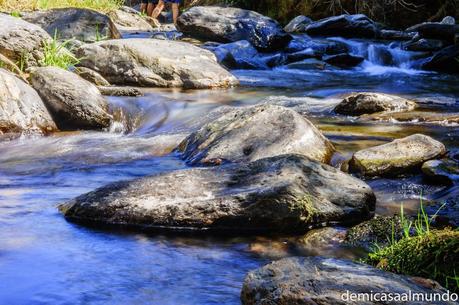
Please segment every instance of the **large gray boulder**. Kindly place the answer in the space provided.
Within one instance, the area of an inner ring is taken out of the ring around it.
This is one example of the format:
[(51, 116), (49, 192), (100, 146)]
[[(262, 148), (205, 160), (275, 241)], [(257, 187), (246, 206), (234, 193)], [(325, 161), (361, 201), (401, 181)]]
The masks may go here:
[(139, 12), (129, 7), (124, 6), (116, 10), (109, 12), (108, 15), (115, 24), (117, 29), (121, 32), (131, 32), (135, 31), (144, 32), (153, 31), (153, 28), (150, 23), (146, 21), (146, 19), (141, 16)]
[(24, 68), (32, 66), (37, 66), (44, 56), (43, 51), (44, 44), (52, 38), (40, 27), (24, 21), (24, 20), (0, 13), (0, 53), (10, 59), (13, 63), (17, 63)]
[(185, 139), (180, 145), (178, 149), (183, 159), (190, 164), (220, 164), (226, 162), (247, 162), (283, 154), (297, 153), (325, 163), (329, 162), (334, 151), (333, 146), (311, 122), (293, 110), (280, 106), (265, 104), (249, 107), (235, 108), (204, 125)]
[(243, 40), (247, 40), (254, 46), (260, 50), (265, 51), (272, 51), (284, 48), (291, 40), (291, 36), (284, 31), (277, 22), (272, 19), (252, 11), (231, 7), (197, 6), (184, 12), (178, 19), (178, 29), (184, 33), (193, 37), (219, 42), (233, 42)]
[(417, 32), (421, 37), (431, 39), (437, 39), (447, 41), (453, 44), (455, 37), (455, 35), (459, 34), (459, 25), (453, 24), (442, 23), (432, 22), (426, 22), (424, 23), (418, 24), (407, 29), (406, 32)]
[(342, 15), (329, 17), (306, 25), (304, 32), (313, 36), (340, 36), (345, 37), (368, 38), (375, 38), (378, 34), (379, 31), (377, 25), (370, 19), (366, 16), (361, 14), (355, 15)]
[(0, 69), (0, 134), (13, 133), (47, 133), (58, 130), (51, 116), (36, 91), (23, 81), (11, 73), (3, 69)]
[(445, 154), (446, 150), (445, 146), (441, 143), (428, 136), (420, 134), (416, 134), (403, 138), (397, 139), (389, 143), (361, 150), (354, 154), (349, 164), (351, 171), (358, 172), (366, 176), (389, 176), (408, 173), (414, 170), (419, 170), (424, 162), (433, 159), (438, 158)]
[[(313, 257), (291, 257), (274, 262), (256, 270), (249, 272), (245, 279), (241, 294), (242, 305), (352, 305), (366, 305), (379, 304), (394, 305), (405, 304), (403, 300), (383, 300), (380, 293), (392, 293), (393, 298), (396, 294), (403, 295), (412, 294), (446, 294), (447, 290), (441, 287), (438, 283), (427, 280), (416, 279), (383, 271), (370, 266), (350, 261), (331, 258)], [(361, 299), (357, 300), (355, 294), (359, 293), (373, 293), (374, 299), (378, 298), (380, 300)], [(455, 301), (439, 301), (434, 304), (443, 305), (456, 305)], [(426, 305), (424, 300), (413, 300), (408, 303), (414, 305)]]
[(114, 183), (78, 197), (60, 206), (60, 210), (67, 219), (82, 223), (140, 227), (153, 229), (184, 230), (206, 229), (233, 232), (243, 231), (280, 232), (302, 232), (313, 226), (326, 222), (352, 223), (368, 219), (374, 209), (375, 197), (370, 187), (363, 182), (332, 167), (298, 155), (283, 155), (242, 164), (232, 164), (216, 167), (190, 169), (160, 174), (129, 181)]
[(314, 21), (310, 18), (302, 15), (299, 15), (291, 20), (284, 28), (285, 31), (289, 33), (302, 32), (304, 31), (305, 27)]
[(175, 41), (151, 39), (130, 39), (128, 40), (111, 40), (85, 45), (77, 50), (77, 56), (81, 58), (80, 65), (96, 71), (112, 84), (123, 85), (130, 85), (150, 87), (174, 87), (197, 88), (227, 87), (235, 85), (239, 82), (232, 74), (218, 64), (213, 53), (187, 43)]
[(415, 102), (398, 96), (380, 93), (363, 92), (359, 93), (354, 93), (349, 95), (335, 107), (334, 111), (340, 114), (356, 116), (381, 112), (397, 112), (413, 110), (417, 105)]
[(87, 42), (93, 42), (102, 39), (114, 39), (121, 38), (121, 35), (109, 17), (103, 14), (90, 9), (74, 8), (61, 8), (55, 9), (29, 12), (22, 15), (23, 19), (31, 23), (41, 26), (49, 35), (53, 36), (56, 34), (59, 39), (75, 39)]
[(31, 74), (31, 85), (37, 90), (53, 117), (60, 130), (96, 129), (107, 128), (111, 122), (111, 115), (107, 112), (108, 106), (107, 102), (98, 90), (96, 86), (73, 73), (56, 67), (44, 67), (34, 69)]

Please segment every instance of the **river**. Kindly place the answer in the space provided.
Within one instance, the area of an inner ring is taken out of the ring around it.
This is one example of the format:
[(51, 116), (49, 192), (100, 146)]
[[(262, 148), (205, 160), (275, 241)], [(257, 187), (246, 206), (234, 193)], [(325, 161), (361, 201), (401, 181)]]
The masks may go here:
[[(292, 246), (289, 237), (229, 237), (160, 235), (143, 232), (118, 231), (89, 228), (67, 222), (57, 210), (56, 205), (111, 182), (185, 168), (185, 164), (173, 154), (164, 154), (150, 138), (164, 133), (187, 132), (201, 117), (217, 107), (251, 105), (268, 96), (284, 96), (297, 98), (308, 104), (311, 119), (336, 146), (343, 158), (357, 150), (384, 143), (396, 138), (420, 132), (431, 136), (444, 143), (453, 155), (459, 153), (459, 130), (455, 125), (406, 122), (357, 121), (352, 118), (335, 115), (330, 111), (344, 93), (363, 90), (398, 94), (421, 101), (423, 111), (438, 113), (459, 112), (459, 77), (422, 71), (400, 63), (394, 66), (379, 65), (373, 52), (361, 66), (350, 70), (293, 70), (280, 67), (272, 70), (238, 70), (233, 72), (242, 82), (242, 87), (222, 90), (206, 90), (148, 89), (143, 97), (108, 97), (111, 108), (119, 113), (120, 120), (107, 132), (82, 132), (60, 133), (47, 137), (25, 137), (0, 143), (0, 304), (181, 304), (240, 304), (239, 295), (245, 273), (265, 264), (271, 259), (294, 254), (312, 254), (306, 249), (300, 250)], [(454, 189), (428, 184), (419, 175), (398, 179), (368, 179), (377, 196), (377, 214), (388, 215), (398, 211), (402, 202), (410, 212), (418, 208), (420, 192), (431, 198), (450, 194)], [(338, 246), (332, 250), (313, 254), (355, 258), (360, 252)], [(359, 40), (352, 45), (359, 53)]]

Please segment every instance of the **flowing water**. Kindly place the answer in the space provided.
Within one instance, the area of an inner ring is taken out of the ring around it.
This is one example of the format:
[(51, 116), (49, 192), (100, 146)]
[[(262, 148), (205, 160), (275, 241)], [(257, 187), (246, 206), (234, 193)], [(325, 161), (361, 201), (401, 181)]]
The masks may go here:
[[(422, 124), (418, 122), (363, 122), (347, 117), (337, 117), (330, 111), (344, 93), (363, 90), (394, 93), (420, 100), (426, 111), (437, 112), (459, 112), (459, 78), (452, 76), (420, 71), (410, 63), (415, 54), (407, 54), (388, 44), (370, 44), (359, 41), (347, 41), (354, 52), (367, 58), (362, 65), (352, 70), (291, 70), (281, 67), (266, 71), (234, 70), (243, 84), (239, 89), (184, 91), (178, 90), (148, 90), (144, 96), (136, 98), (110, 97), (109, 102), (120, 121), (112, 126), (110, 132), (85, 132), (61, 133), (46, 137), (28, 137), (0, 143), (0, 304), (239, 304), (239, 292), (246, 272), (262, 265), (274, 258), (297, 254), (326, 255), (353, 258), (360, 253), (338, 245), (313, 251), (295, 246), (290, 237), (227, 237), (156, 235), (144, 233), (87, 228), (66, 222), (56, 209), (57, 204), (111, 182), (185, 168), (185, 164), (173, 154), (167, 153), (166, 145), (157, 141), (158, 135), (189, 132), (204, 115), (219, 107), (251, 105), (268, 96), (286, 96), (307, 102), (311, 118), (336, 145), (342, 159), (359, 149), (387, 142), (394, 138), (421, 132), (444, 142), (453, 155), (459, 152), (459, 132), (456, 126), (445, 124)], [(428, 184), (419, 175), (400, 179), (376, 179), (367, 181), (374, 189), (378, 197), (377, 214), (391, 214), (398, 211), (403, 202), (409, 211), (417, 209), (420, 191), (432, 198), (449, 194), (451, 189)], [(382, 64), (379, 52), (389, 49), (395, 59), (390, 66)]]

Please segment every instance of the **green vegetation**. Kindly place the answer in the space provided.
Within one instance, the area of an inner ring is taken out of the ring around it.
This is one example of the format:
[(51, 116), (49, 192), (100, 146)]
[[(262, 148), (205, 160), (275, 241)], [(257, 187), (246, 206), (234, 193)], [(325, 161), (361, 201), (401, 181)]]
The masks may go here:
[(363, 262), (370, 264), (387, 271), (414, 276), (419, 276), (434, 279), (447, 288), (452, 291), (459, 292), (459, 267), (457, 263), (459, 260), (459, 231), (449, 229), (439, 230), (435, 230), (431, 228), (432, 221), (438, 212), (431, 217), (428, 216), (421, 201), (420, 210), (416, 218), (412, 220), (405, 217), (403, 211), (403, 205), (401, 208), (401, 222), (403, 230), (403, 238), (399, 240), (392, 239), (389, 245), (385, 247), (376, 247)]
[(21, 15), (19, 11), (15, 10), (11, 12), (10, 15), (17, 18), (21, 18)]
[(69, 7), (87, 8), (105, 12), (107, 12), (118, 8), (124, 4), (124, 0), (0, 0), (0, 10), (5, 11), (13, 12), (14, 11), (23, 11), (39, 9), (47, 9)]
[(55, 32), (53, 39), (45, 44), (44, 49), (44, 57), (40, 63), (41, 66), (52, 66), (59, 67), (64, 69), (68, 69), (74, 66), (79, 63), (79, 59), (72, 54), (67, 47), (71, 42), (71, 40), (67, 40), (63, 42), (59, 42), (57, 38), (57, 32)]

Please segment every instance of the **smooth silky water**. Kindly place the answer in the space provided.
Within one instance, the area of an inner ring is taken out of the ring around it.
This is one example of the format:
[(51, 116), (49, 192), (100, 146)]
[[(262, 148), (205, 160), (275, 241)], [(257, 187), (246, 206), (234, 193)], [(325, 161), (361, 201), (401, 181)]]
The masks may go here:
[[(442, 141), (454, 153), (459, 151), (459, 132), (457, 126), (390, 122), (361, 122), (351, 118), (333, 115), (330, 111), (343, 93), (362, 90), (394, 93), (424, 101), (434, 112), (457, 112), (459, 108), (459, 81), (457, 77), (419, 71), (402, 67), (385, 67), (371, 62), (371, 58), (360, 67), (352, 70), (307, 71), (278, 68), (271, 71), (234, 71), (244, 85), (239, 88), (223, 90), (182, 91), (178, 90), (148, 90), (145, 96), (136, 98), (108, 97), (112, 109), (119, 121), (107, 132), (86, 132), (60, 133), (47, 137), (25, 137), (0, 143), (0, 304), (202, 304), (239, 304), (239, 293), (246, 272), (277, 258), (289, 255), (321, 255), (354, 258), (363, 253), (355, 249), (349, 249), (338, 245), (316, 249), (296, 247), (291, 237), (228, 237), (164, 235), (117, 230), (89, 228), (67, 222), (56, 208), (58, 204), (111, 182), (186, 168), (185, 164), (174, 154), (165, 154), (151, 138), (165, 133), (188, 132), (205, 115), (218, 107), (251, 105), (268, 96), (302, 97), (310, 106), (310, 117), (335, 144), (342, 159), (357, 150), (387, 142), (394, 138), (421, 132)], [(366, 181), (374, 188), (378, 200), (376, 212), (385, 216), (399, 211), (401, 202), (412, 212), (417, 208), (421, 191), (427, 198), (450, 193), (451, 189), (425, 183), (420, 175), (398, 179), (377, 179)]]

